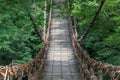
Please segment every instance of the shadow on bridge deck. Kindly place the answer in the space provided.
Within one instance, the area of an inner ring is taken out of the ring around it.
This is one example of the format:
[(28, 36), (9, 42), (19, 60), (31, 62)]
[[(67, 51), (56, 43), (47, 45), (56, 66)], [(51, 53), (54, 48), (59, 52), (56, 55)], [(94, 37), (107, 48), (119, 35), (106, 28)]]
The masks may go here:
[[(62, 12), (62, 10), (58, 9), (53, 9), (51, 30), (50, 33), (50, 43), (48, 53), (48, 57), (47, 57), (44, 71), (43, 76), (43, 80), (80, 80), (79, 75), (79, 71), (76, 65), (77, 65), (72, 45), (70, 34), (69, 25), (67, 24), (69, 24), (67, 19), (64, 18), (66, 18), (66, 14), (61, 14)], [(55, 3), (58, 3), (60, 0), (54, 0)], [(63, 16), (62, 18), (60, 17)], [(61, 0), (62, 1), (64, 0)]]

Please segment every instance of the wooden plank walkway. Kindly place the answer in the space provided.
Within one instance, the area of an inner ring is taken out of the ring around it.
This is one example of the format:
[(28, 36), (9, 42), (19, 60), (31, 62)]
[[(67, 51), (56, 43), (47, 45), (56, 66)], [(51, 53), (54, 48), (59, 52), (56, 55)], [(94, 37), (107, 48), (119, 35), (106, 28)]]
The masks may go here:
[(52, 23), (51, 27), (50, 42), (50, 47), (48, 52), (48, 56), (46, 62), (44, 71), (43, 76), (43, 80), (80, 80), (79, 76), (79, 72), (77, 66), (76, 60), (73, 52), (72, 44), (69, 30), (68, 20), (64, 18), (62, 18), (60, 17), (61, 13), (64, 10), (57, 9), (53, 9)]

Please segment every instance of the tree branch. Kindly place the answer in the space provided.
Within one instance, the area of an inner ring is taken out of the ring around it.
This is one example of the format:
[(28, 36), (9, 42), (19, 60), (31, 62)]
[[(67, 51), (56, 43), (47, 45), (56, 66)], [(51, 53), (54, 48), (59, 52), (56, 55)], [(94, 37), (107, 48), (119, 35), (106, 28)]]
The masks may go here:
[(99, 15), (103, 6), (105, 2), (105, 0), (101, 0), (101, 3), (98, 9), (95, 14), (94, 18), (93, 19), (90, 23), (87, 29), (84, 34), (83, 34), (79, 40), (81, 42), (85, 39), (90, 30), (93, 26)]
[(40, 31), (35, 23), (35, 21), (32, 15), (30, 14), (28, 14), (29, 18), (31, 21), (34, 28), (34, 30), (37, 35), (40, 39), (41, 41), (42, 37), (42, 32)]

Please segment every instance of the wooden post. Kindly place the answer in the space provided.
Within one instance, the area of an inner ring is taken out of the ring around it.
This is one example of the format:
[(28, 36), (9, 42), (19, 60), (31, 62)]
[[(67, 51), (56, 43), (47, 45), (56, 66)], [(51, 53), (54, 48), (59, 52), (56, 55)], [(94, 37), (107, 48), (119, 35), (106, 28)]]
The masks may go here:
[(43, 32), (43, 39), (45, 42), (46, 36), (46, 22), (47, 16), (46, 12), (47, 8), (47, 3), (48, 2), (44, 1), (44, 8), (45, 6), (44, 11), (44, 25), (43, 29), (44, 27)]
[(6, 70), (4, 80), (8, 79), (7, 78), (8, 71), (8, 67), (6, 65)]

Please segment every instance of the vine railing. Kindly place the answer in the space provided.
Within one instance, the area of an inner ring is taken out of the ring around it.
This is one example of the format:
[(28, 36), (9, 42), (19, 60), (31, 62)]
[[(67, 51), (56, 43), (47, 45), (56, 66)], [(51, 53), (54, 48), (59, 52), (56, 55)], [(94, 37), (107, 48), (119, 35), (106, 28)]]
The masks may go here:
[(73, 24), (71, 19), (69, 16), (69, 22), (71, 34), (72, 43), (75, 53), (75, 54), (77, 58), (80, 72), (80, 76), (82, 80), (104, 80), (104, 75), (108, 75), (110, 79), (107, 80), (119, 80), (120, 76), (120, 66), (115, 66), (111, 64), (106, 63), (98, 62), (94, 59), (90, 57), (88, 53), (85, 51), (83, 49), (79, 43), (77, 38), (77, 34), (75, 33), (77, 33), (72, 24)]
[(4, 67), (6, 66), (0, 66), (0, 80), (12, 80), (16, 79), (14, 80), (18, 79), (16, 80), (21, 80), (25, 77), (29, 78), (27, 79), (30, 80), (36, 80), (42, 77), (40, 75), (42, 74), (42, 70), (43, 68), (45, 55), (47, 54), (47, 49), (46, 51), (44, 47), (43, 49), (41, 49), (38, 53), (38, 54), (34, 59), (33, 61), (22, 64), (15, 65), (9, 66)]
[[(69, 22), (70, 29), (71, 35), (72, 43), (75, 53), (78, 63), (78, 68), (79, 66), (81, 80), (104, 80), (104, 75), (108, 75), (109, 76), (109, 80), (119, 80), (120, 76), (120, 66), (115, 66), (111, 64), (99, 62), (89, 56), (89, 54), (83, 50), (83, 49), (79, 43), (77, 37), (77, 33), (74, 27), (73, 27), (71, 18), (70, 17), (68, 18)], [(48, 46), (49, 44), (50, 28), (52, 20), (52, 6), (50, 10), (50, 14), (49, 18), (47, 34), (46, 35), (44, 44), (44, 48), (40, 50), (36, 56), (33, 60), (33, 61), (22, 64), (20, 64), (14, 65), (14, 64), (10, 66), (0, 66), (0, 80), (22, 80), (23, 78), (30, 80), (36, 80), (41, 79), (42, 74), (44, 66), (46, 56), (47, 56), (49, 46)], [(51, 1), (51, 7), (52, 5), (52, 0)]]
[[(91, 58), (87, 52), (83, 50), (82, 46), (80, 44), (86, 37), (90, 30), (93, 26), (99, 15), (102, 8), (104, 4), (105, 0), (101, 0), (101, 3), (98, 9), (95, 14), (94, 18), (93, 19), (90, 23), (87, 30), (85, 32), (81, 37), (80, 39), (77, 39), (77, 33), (75, 27), (76, 23), (75, 25), (76, 22), (74, 22), (74, 26), (71, 18), (69, 15), (69, 22), (71, 35), (72, 43), (74, 50), (78, 63), (80, 72), (80, 76), (82, 80), (105, 80), (105, 77), (107, 77), (107, 80), (120, 80), (120, 66), (116, 66), (111, 64), (99, 62), (92, 58)], [(69, 1), (67, 2), (69, 3)], [(67, 5), (69, 6), (71, 5)]]
[(48, 52), (48, 50), (49, 40), (48, 42), (50, 34), (50, 29), (52, 17), (52, 4), (53, 0), (51, 0), (51, 7), (49, 15), (50, 15), (48, 25), (48, 29), (44, 42), (44, 48), (41, 49), (38, 53), (33, 60), (33, 61), (22, 64), (13, 65), (9, 66), (0, 66), (0, 80), (24, 80), (22, 79), (27, 80), (36, 80), (41, 79), (44, 66), (46, 56)]

